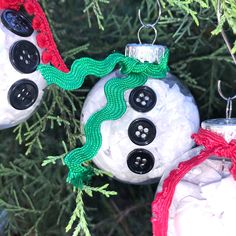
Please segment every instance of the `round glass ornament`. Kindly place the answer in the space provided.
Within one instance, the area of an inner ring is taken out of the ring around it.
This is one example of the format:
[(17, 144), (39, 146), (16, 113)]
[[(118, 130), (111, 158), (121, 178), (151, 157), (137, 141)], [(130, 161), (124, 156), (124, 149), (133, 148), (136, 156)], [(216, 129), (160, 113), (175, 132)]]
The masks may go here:
[[(199, 114), (194, 99), (188, 89), (184, 87), (176, 77), (169, 73), (162, 79), (155, 79), (149, 78), (144, 86), (138, 87), (132, 90), (128, 90), (123, 96), (127, 106), (127, 111), (120, 119), (113, 121), (107, 121), (103, 122), (101, 127), (102, 141), (102, 146), (97, 154), (93, 159), (94, 163), (100, 168), (112, 174), (115, 179), (128, 183), (137, 184), (151, 183), (156, 181), (160, 178), (164, 171), (174, 159), (188, 150), (193, 146), (191, 135), (199, 129)], [(83, 127), (91, 115), (105, 106), (106, 100), (104, 89), (106, 82), (113, 78), (121, 78), (125, 76), (118, 70), (99, 80), (88, 94), (83, 107), (81, 115), (81, 123)], [(142, 62), (159, 63), (165, 52), (166, 47), (160, 45), (140, 44), (129, 44), (126, 48), (126, 56), (135, 58)]]
[[(189, 235), (194, 236), (200, 235), (205, 236), (212, 235), (216, 236), (227, 235), (231, 236), (235, 235), (234, 224), (234, 216), (236, 209), (235, 203), (236, 199), (235, 163), (236, 153), (236, 118), (230, 119), (213, 119), (202, 122), (202, 129), (212, 132), (218, 136), (206, 133), (206, 141), (203, 141), (204, 146), (199, 146), (188, 151), (174, 162), (170, 166), (165, 172), (158, 186), (156, 198), (153, 203), (153, 236), (185, 236)], [(172, 180), (180, 178), (180, 174), (176, 173), (185, 169), (187, 165), (181, 163), (196, 163), (175, 186), (171, 184)], [(221, 152), (226, 154), (222, 156), (211, 155), (204, 161), (198, 161), (203, 150), (207, 152), (213, 150), (218, 153)], [(168, 228), (166, 225), (164, 217), (168, 218)], [(165, 191), (165, 200), (161, 199)], [(170, 202), (170, 206), (168, 207), (168, 202)], [(165, 205), (167, 207), (161, 208)], [(175, 169), (177, 172), (174, 174)]]

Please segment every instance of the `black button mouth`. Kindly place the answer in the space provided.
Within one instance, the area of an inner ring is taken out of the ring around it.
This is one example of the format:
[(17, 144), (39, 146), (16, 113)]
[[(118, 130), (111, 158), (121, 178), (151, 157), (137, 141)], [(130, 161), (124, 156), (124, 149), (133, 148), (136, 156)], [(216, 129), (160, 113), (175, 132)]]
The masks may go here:
[(34, 104), (38, 97), (38, 88), (36, 84), (32, 81), (27, 79), (23, 79), (14, 83), (9, 90), (8, 93), (9, 103), (10, 101), (11, 106), (18, 110), (24, 110), (30, 107)]
[(1, 18), (1, 20), (4, 26), (10, 31), (19, 36), (23, 37), (27, 37), (31, 36), (34, 30), (33, 30), (31, 22), (28, 19), (24, 14), (18, 11), (10, 10), (6, 10), (2, 13)]
[(20, 40), (22, 41), (18, 41), (13, 44), (10, 50), (9, 57), (12, 64), (14, 68), (18, 71), (22, 73), (28, 74), (34, 72), (37, 68), (40, 62), (40, 55), (38, 50), (34, 44), (30, 42), (25, 40)]
[(149, 120), (145, 118), (141, 118), (134, 120), (130, 125), (128, 129), (128, 135), (131, 141), (136, 144), (142, 146), (144, 146), (150, 144), (155, 139), (156, 135), (156, 128), (154, 124)]
[(135, 149), (128, 155), (127, 160), (127, 164), (129, 169), (133, 172), (137, 174), (145, 174), (149, 172), (153, 169), (155, 161), (154, 157), (152, 153), (145, 149)]
[(129, 102), (132, 108), (137, 111), (139, 112), (143, 112), (144, 113), (149, 111), (153, 109), (156, 103), (157, 98), (155, 93), (150, 87), (146, 86), (141, 86), (132, 90), (129, 97)]

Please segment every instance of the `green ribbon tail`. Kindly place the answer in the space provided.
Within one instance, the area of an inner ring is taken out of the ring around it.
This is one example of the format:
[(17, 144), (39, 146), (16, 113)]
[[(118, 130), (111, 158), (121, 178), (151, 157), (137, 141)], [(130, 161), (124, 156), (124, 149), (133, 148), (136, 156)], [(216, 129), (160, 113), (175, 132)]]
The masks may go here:
[(61, 88), (65, 90), (72, 90), (80, 88), (84, 82), (85, 78), (89, 75), (93, 75), (97, 77), (103, 77), (112, 72), (118, 63), (126, 57), (124, 55), (117, 53), (109, 55), (105, 60), (101, 61), (94, 60), (90, 58), (82, 58), (74, 61), (71, 68), (70, 72), (66, 73), (59, 70), (52, 66), (40, 64), (36, 70), (39, 70), (46, 81), (48, 85), (55, 84)]

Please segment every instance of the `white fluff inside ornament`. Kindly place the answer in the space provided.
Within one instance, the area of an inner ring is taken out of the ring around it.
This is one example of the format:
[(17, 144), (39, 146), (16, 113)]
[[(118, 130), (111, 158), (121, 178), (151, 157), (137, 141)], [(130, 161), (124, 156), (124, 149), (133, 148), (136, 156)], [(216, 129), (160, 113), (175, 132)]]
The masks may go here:
[(37, 46), (36, 39), (36, 32), (34, 32), (31, 26), (31, 22), (20, 12), (9, 10), (0, 11), (1, 20), (0, 21), (0, 72), (1, 76), (0, 83), (0, 99), (1, 103), (0, 108), (0, 129), (3, 129), (11, 127), (26, 121), (32, 114), (35, 111), (41, 100), (43, 95), (43, 90), (46, 86), (46, 82), (38, 71), (36, 71), (37, 66), (41, 61), (41, 49)]
[[(168, 230), (167, 236), (199, 236), (197, 235), (208, 236), (210, 235), (219, 236), (225, 235), (230, 236), (235, 236), (234, 217), (236, 209), (235, 200), (236, 202), (236, 182), (231, 172), (234, 161), (231, 156), (234, 154), (233, 148), (224, 155), (226, 156), (209, 156), (208, 159), (194, 167), (188, 172), (184, 176), (176, 186), (173, 198), (169, 209)], [(236, 118), (226, 119), (221, 118), (219, 119), (213, 119), (205, 121), (201, 125), (203, 129), (214, 132), (225, 139), (228, 144), (236, 138)], [(165, 181), (173, 169), (176, 170), (180, 163), (190, 160), (199, 155), (204, 150), (210, 150), (201, 146), (200, 146), (190, 150), (180, 157), (174, 162), (169, 165), (162, 177), (158, 186), (157, 194), (161, 192)], [(166, 193), (167, 199), (173, 188), (170, 186)], [(228, 147), (225, 143), (219, 147), (222, 150), (227, 149)], [(180, 174), (184, 168), (179, 167)], [(179, 178), (179, 173), (178, 176), (174, 176), (173, 178)]]
[[(168, 74), (166, 78), (162, 80), (149, 78), (144, 87), (137, 88), (136, 90), (129, 90), (125, 93), (124, 97), (127, 107), (127, 111), (120, 119), (113, 121), (107, 121), (103, 122), (101, 127), (102, 141), (102, 146), (95, 158), (93, 160), (98, 167), (110, 173), (118, 180), (129, 183), (137, 184), (155, 182), (162, 174), (172, 161), (191, 148), (193, 144), (191, 135), (197, 131), (199, 127), (199, 115), (197, 107), (192, 96), (176, 79), (173, 75)], [(108, 76), (99, 80), (87, 96), (82, 110), (81, 121), (83, 127), (91, 115), (104, 107), (106, 103), (106, 98), (104, 92), (104, 86), (107, 81), (113, 78), (122, 76), (118, 70)]]
[(219, 236), (225, 235), (230, 236), (235, 236), (234, 223), (234, 217), (236, 209), (235, 203), (236, 199), (236, 183), (233, 177), (230, 173), (231, 163), (226, 161), (224, 164), (224, 168), (222, 168), (222, 160), (208, 160), (193, 169), (181, 180), (181, 182), (177, 185), (170, 209), (168, 228), (168, 232), (167, 236), (197, 236), (199, 235), (206, 236), (210, 235)]

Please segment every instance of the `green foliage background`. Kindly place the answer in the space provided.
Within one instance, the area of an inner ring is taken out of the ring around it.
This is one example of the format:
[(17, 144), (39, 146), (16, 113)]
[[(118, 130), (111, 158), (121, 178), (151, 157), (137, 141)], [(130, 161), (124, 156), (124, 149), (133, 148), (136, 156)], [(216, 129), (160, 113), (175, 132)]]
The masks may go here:
[[(27, 122), (13, 129), (5, 130), (0, 132), (0, 156), (1, 160), (0, 169), (0, 207), (8, 210), (9, 223), (6, 230), (8, 235), (85, 235), (128, 236), (137, 235), (141, 236), (151, 235), (150, 213), (150, 206), (155, 193), (156, 185), (146, 186), (133, 186), (120, 183), (106, 176), (98, 176), (93, 178), (90, 186), (85, 186), (82, 192), (71, 188), (65, 181), (67, 170), (63, 163), (63, 153), (79, 145), (81, 136), (79, 118), (82, 105), (85, 97), (89, 90), (96, 82), (96, 78), (91, 77), (79, 91), (65, 92), (53, 86), (46, 91), (44, 101), (36, 114)], [(225, 102), (220, 99), (217, 93), (216, 84), (219, 79), (224, 82), (224, 93), (231, 97), (236, 92), (236, 68), (219, 33), (223, 26), (233, 46), (236, 32), (236, 5), (235, 0), (222, 0), (222, 19), (218, 27), (216, 17), (216, 0), (162, 0), (163, 11), (161, 19), (157, 27), (158, 33), (158, 44), (168, 45), (171, 53), (170, 66), (173, 74), (177, 75), (191, 90), (196, 99), (199, 106), (202, 119), (225, 116)], [(41, 4), (45, 10), (53, 31), (56, 42), (66, 62), (69, 66), (75, 58), (86, 56), (102, 59), (114, 51), (123, 52), (126, 44), (137, 42), (137, 31), (140, 26), (137, 16), (138, 9), (142, 8), (142, 14), (147, 22), (154, 22), (157, 14), (156, 0), (59, 0), (55, 1), (41, 0)], [(151, 42), (153, 37), (153, 31), (143, 31), (142, 38), (144, 42)], [(104, 174), (97, 170), (97, 175)], [(116, 191), (118, 195), (114, 196)]]

